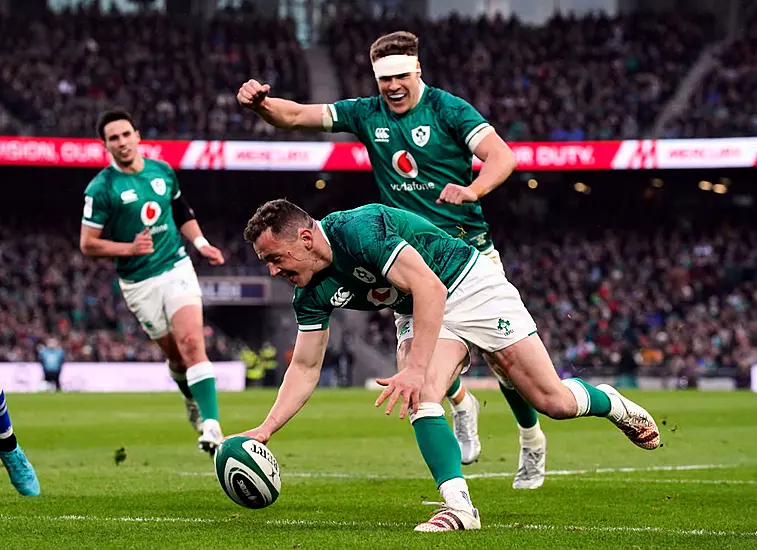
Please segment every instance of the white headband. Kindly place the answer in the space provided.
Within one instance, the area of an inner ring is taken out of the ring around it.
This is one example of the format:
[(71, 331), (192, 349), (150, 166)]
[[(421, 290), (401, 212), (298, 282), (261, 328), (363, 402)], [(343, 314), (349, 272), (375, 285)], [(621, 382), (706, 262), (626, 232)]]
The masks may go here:
[(418, 57), (407, 55), (390, 55), (376, 60), (373, 64), (373, 70), (376, 79), (383, 77), (389, 77), (404, 74), (421, 72), (418, 66)]

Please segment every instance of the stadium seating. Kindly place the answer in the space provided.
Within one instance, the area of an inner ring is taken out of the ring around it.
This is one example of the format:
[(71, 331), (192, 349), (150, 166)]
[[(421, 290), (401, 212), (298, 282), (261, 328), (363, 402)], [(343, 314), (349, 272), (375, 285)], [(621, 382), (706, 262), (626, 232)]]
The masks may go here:
[[(204, 28), (189, 20), (152, 13), (147, 15), (110, 15), (80, 11), (40, 15), (0, 16), (0, 102), (34, 134), (92, 137), (98, 112), (105, 106), (119, 105), (130, 109), (139, 123), (144, 138), (240, 138), (273, 139), (273, 129), (240, 111), (235, 95), (239, 85), (253, 75), (258, 75), (273, 86), (278, 96), (303, 101), (307, 99), (309, 92), (308, 70), (291, 20), (268, 19), (250, 14), (220, 14)], [(303, 135), (276, 132), (275, 139), (307, 137)], [(0, 128), (4, 133), (3, 118), (0, 112)]]
[(752, 18), (746, 25), (746, 34), (728, 46), (719, 56), (717, 65), (704, 81), (695, 94), (688, 108), (682, 115), (668, 124), (665, 129), (664, 137), (677, 138), (707, 138), (757, 135), (757, 73), (755, 69), (757, 62), (757, 18)]
[(581, 19), (556, 17), (543, 27), (533, 29), (514, 20), (496, 19), (465, 19), (455, 15), (436, 21), (381, 19), (377, 20), (355, 16), (335, 21), (325, 36), (345, 97), (375, 95), (376, 91), (368, 54), (371, 42), (381, 34), (398, 30), (410, 30), (420, 37), (423, 77), (428, 84), (442, 88), (466, 99), (494, 124), (506, 140), (576, 140), (634, 138), (651, 125), (664, 103), (675, 90), (705, 43), (712, 39), (712, 26), (703, 17), (681, 14), (635, 14), (612, 19), (594, 15)]
[[(151, 344), (122, 299), (112, 260), (87, 258), (79, 252), (77, 244), (77, 228), (69, 223), (59, 223), (55, 229), (49, 226), (30, 229), (28, 225), (4, 216), (0, 229), (0, 300), (0, 361), (36, 361), (38, 348), (51, 336), (59, 340), (66, 352), (66, 361), (162, 361), (162, 353), (156, 345)], [(206, 326), (206, 343), (211, 360), (236, 359), (236, 344), (212, 326)]]

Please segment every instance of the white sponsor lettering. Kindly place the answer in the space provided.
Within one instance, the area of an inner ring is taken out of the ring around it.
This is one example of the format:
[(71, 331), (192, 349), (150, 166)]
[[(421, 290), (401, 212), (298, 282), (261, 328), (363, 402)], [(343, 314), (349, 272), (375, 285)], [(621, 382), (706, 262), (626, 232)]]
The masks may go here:
[(403, 182), (400, 184), (391, 183), (392, 190), (397, 191), (404, 191), (408, 192), (421, 191), (431, 190), (435, 189), (436, 185), (435, 183), (431, 182), (425, 184), (416, 182)]
[(120, 196), (121, 200), (122, 200), (123, 204), (127, 204), (138, 201), (138, 195), (134, 189), (128, 189), (130, 190), (123, 191)]

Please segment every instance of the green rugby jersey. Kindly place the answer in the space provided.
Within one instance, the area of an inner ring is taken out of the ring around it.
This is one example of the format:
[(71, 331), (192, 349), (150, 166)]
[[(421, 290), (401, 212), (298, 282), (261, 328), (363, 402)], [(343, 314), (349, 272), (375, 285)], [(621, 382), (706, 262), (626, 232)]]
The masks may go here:
[(439, 194), (448, 183), (469, 187), (472, 181), (472, 150), (477, 143), (476, 136), (492, 127), (473, 106), (462, 99), (442, 90), (422, 84), (421, 98), (416, 106), (405, 114), (397, 115), (391, 111), (381, 96), (344, 100), (328, 105), (333, 121), (332, 132), (352, 132), (367, 148), (382, 203), (420, 214), (451, 235), (463, 239), (480, 250), (488, 249), (492, 244), (488, 225), (484, 218), (480, 202), (466, 203), (462, 205), (436, 204)]
[(472, 268), (480, 252), (460, 239), (454, 238), (422, 217), (407, 211), (376, 204), (370, 204), (356, 209), (329, 214), (318, 223), (332, 249), (333, 259), (329, 267), (315, 275), (307, 286), (296, 289), (293, 304), (300, 332), (319, 331), (328, 328), (330, 315), (335, 308), (342, 308), (369, 311), (388, 307), (400, 313), (412, 313), (412, 297), (390, 285), (386, 276), (402, 249), (409, 245), (418, 251), (432, 270), (452, 293)]
[(190, 261), (183, 245), (181, 235), (173, 219), (171, 202), (181, 194), (177, 178), (173, 170), (164, 162), (144, 158), (144, 170), (135, 174), (123, 172), (111, 164), (96, 175), (85, 189), (82, 225), (107, 230), (109, 239), (118, 242), (132, 242), (137, 234), (149, 226), (154, 246), (154, 253), (145, 256), (116, 258), (116, 267), (119, 278), (128, 282), (138, 282), (158, 275), (173, 268), (179, 262)]

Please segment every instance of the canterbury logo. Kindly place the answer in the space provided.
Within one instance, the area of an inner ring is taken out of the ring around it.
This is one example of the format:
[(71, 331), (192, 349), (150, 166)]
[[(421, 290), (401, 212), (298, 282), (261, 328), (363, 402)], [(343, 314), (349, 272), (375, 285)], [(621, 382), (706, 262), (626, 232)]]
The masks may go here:
[(389, 142), (389, 128), (376, 128), (374, 134), (375, 138), (375, 142)]
[(348, 304), (352, 300), (353, 296), (352, 292), (341, 287), (340, 286), (330, 300), (331, 305), (338, 308), (342, 308)]

